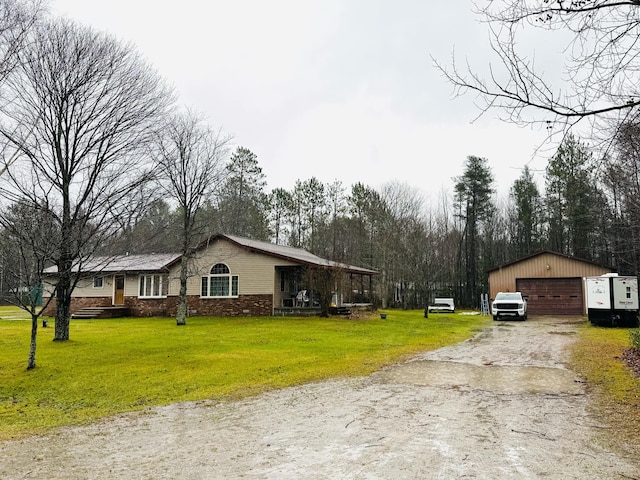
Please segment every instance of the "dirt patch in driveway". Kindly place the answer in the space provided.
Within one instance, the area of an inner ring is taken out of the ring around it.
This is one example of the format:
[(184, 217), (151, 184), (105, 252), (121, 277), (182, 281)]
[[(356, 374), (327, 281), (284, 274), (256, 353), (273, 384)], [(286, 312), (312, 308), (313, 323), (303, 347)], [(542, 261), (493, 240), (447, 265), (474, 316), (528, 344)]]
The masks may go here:
[(0, 479), (42, 478), (57, 479), (236, 479), (442, 479), (463, 478), (486, 479), (510, 478), (525, 479), (627, 479), (640, 477), (639, 459), (605, 447), (600, 438), (613, 435), (607, 422), (590, 410), (590, 395), (581, 379), (565, 367), (576, 326), (571, 320), (540, 318), (522, 322), (498, 322), (467, 342), (420, 355), (364, 378), (339, 379), (276, 391), (241, 401), (183, 403), (115, 417), (85, 427), (63, 428), (49, 434), (0, 444)]

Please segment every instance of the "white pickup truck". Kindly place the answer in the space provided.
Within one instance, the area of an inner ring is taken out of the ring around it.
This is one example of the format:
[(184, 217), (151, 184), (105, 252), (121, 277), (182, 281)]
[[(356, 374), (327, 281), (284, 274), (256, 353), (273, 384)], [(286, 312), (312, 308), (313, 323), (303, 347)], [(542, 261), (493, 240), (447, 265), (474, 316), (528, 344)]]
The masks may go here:
[(454, 313), (455, 311), (454, 298), (435, 298), (433, 304), (428, 306), (428, 312), (443, 312)]
[(527, 303), (520, 292), (498, 292), (492, 304), (492, 315), (494, 320), (498, 320), (502, 317), (519, 319), (523, 320), (527, 320)]

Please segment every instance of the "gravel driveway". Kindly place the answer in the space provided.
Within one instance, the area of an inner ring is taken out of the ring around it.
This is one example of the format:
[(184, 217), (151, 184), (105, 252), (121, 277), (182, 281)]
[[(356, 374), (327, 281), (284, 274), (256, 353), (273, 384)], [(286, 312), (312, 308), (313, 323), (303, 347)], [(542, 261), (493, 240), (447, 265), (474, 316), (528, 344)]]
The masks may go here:
[(469, 341), (418, 356), (363, 378), (339, 379), (276, 391), (242, 401), (182, 403), (114, 417), (85, 427), (59, 429), (48, 435), (0, 443), (0, 479), (463, 479), (640, 479), (640, 461), (635, 457), (602, 447), (602, 439), (615, 433), (589, 409), (590, 397), (580, 379), (565, 367), (569, 346), (574, 339), (576, 324), (569, 319), (532, 318), (526, 322), (497, 322)]

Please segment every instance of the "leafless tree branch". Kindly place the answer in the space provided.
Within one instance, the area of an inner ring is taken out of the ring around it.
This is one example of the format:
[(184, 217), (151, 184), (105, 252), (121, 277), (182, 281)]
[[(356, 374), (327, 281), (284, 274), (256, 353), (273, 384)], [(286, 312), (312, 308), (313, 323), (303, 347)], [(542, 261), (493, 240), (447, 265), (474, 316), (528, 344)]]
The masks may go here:
[(18, 66), (6, 79), (7, 102), (0, 112), (0, 135), (6, 142), (8, 152), (15, 156), (0, 185), (0, 195), (7, 201), (28, 200), (34, 205), (46, 203), (53, 213), (60, 230), (60, 243), (55, 261), (59, 276), (56, 307), (56, 339), (67, 340), (70, 296), (81, 272), (72, 272), (72, 267), (91, 255), (109, 233), (133, 192), (152, 177), (153, 167), (148, 157), (148, 145), (154, 138), (154, 131), (173, 99), (172, 94), (158, 75), (144, 62), (130, 45), (121, 44), (108, 35), (78, 25), (68, 20), (42, 22), (36, 27), (18, 56)]
[[(456, 96), (474, 94), (481, 115), (496, 108), (504, 120), (522, 125), (540, 123), (556, 130), (567, 130), (585, 119), (594, 123), (600, 120), (618, 122), (622, 119), (636, 118), (640, 113), (640, 2), (636, 0), (620, 1), (594, 0), (505, 0), (500, 2), (489, 2), (483, 6), (476, 5), (476, 12), (489, 25), (490, 46), (499, 64), (489, 64), (489, 74), (484, 76), (467, 64), (464, 70), (460, 70), (456, 57), (448, 66), (433, 58), (435, 65), (454, 87)], [(558, 41), (562, 32), (571, 34), (559, 48), (558, 52), (564, 54), (564, 83), (556, 87), (519, 42), (524, 31), (531, 32), (533, 27), (539, 31), (540, 42)]]
[(199, 237), (197, 221), (203, 207), (223, 181), (225, 172), (224, 167), (230, 138), (223, 136), (220, 131), (212, 131), (199, 116), (190, 111), (172, 116), (157, 136), (155, 157), (159, 167), (159, 176), (160, 182), (168, 197), (176, 202), (181, 216), (181, 253), (180, 288), (176, 320), (178, 325), (184, 325), (186, 321), (186, 291), (189, 274), (189, 263)]

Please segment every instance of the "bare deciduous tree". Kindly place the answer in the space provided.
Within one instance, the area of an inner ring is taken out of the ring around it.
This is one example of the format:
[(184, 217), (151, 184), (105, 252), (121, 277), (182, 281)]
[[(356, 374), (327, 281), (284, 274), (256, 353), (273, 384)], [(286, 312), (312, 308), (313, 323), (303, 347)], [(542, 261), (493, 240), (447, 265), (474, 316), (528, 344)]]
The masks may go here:
[(159, 76), (144, 62), (131, 46), (122, 44), (110, 36), (76, 24), (67, 20), (40, 23), (19, 55), (18, 67), (7, 78), (6, 83), (10, 101), (3, 107), (0, 134), (18, 157), (4, 176), (0, 193), (7, 200), (28, 199), (32, 205), (47, 204), (58, 223), (60, 241), (53, 260), (57, 268), (55, 340), (68, 340), (69, 334), (71, 295), (80, 276), (83, 263), (112, 231), (113, 223), (129, 200), (130, 194), (149, 178), (149, 165), (146, 154), (151, 134), (174, 97)]
[[(491, 36), (490, 45), (498, 60), (498, 66), (490, 65), (487, 75), (481, 74), (468, 64), (461, 70), (454, 57), (452, 66), (445, 67), (435, 59), (436, 65), (456, 88), (458, 95), (469, 93), (475, 94), (481, 112), (499, 108), (506, 120), (520, 124), (543, 122), (551, 129), (567, 129), (586, 118), (593, 120), (634, 121), (640, 112), (640, 8), (640, 0), (504, 0), (499, 2), (486, 2), (485, 6), (477, 5), (477, 12), (489, 25)], [(553, 83), (536, 62), (535, 54), (525, 49), (522, 37), (531, 34), (533, 28), (545, 34), (535, 37), (539, 45), (543, 43), (558, 45), (556, 50), (564, 56), (563, 85)]]
[(14, 70), (17, 66), (19, 61), (18, 54), (25, 45), (27, 41), (29, 33), (43, 14), (43, 2), (39, 0), (0, 0), (0, 82), (4, 81), (8, 74)]
[(415, 283), (411, 277), (411, 271), (423, 262), (421, 258), (421, 245), (415, 242), (415, 234), (423, 229), (422, 223), (424, 208), (424, 199), (419, 190), (406, 184), (395, 181), (383, 185), (380, 192), (381, 205), (377, 215), (379, 221), (376, 234), (376, 241), (379, 247), (380, 263), (383, 281), (391, 287), (388, 298), (382, 297), (383, 308), (389, 300), (391, 305), (406, 308), (412, 300)]
[(58, 244), (56, 219), (46, 205), (33, 205), (29, 199), (25, 202), (18, 201), (0, 212), (0, 225), (3, 229), (1, 245), (7, 293), (4, 299), (29, 313), (31, 320), (31, 335), (27, 369), (36, 368), (36, 343), (39, 318), (53, 297), (49, 296), (41, 306), (45, 277), (45, 270), (53, 261)]
[(157, 159), (163, 184), (169, 197), (176, 201), (181, 218), (180, 230), (182, 259), (180, 273), (180, 286), (176, 319), (177, 325), (185, 325), (187, 309), (186, 296), (190, 262), (202, 233), (198, 226), (199, 214), (213, 193), (220, 188), (225, 177), (224, 162), (226, 157), (229, 138), (221, 136), (219, 132), (214, 132), (204, 125), (202, 120), (192, 113), (176, 114), (159, 134), (157, 141)]

